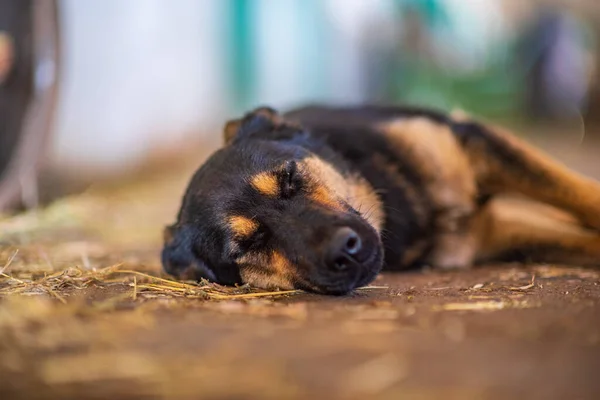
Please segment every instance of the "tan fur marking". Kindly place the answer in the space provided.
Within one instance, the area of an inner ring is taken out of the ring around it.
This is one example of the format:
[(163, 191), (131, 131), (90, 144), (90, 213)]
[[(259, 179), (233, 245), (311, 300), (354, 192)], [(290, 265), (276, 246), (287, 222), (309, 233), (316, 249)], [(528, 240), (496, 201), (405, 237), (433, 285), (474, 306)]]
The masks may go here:
[(391, 142), (403, 149), (403, 154), (408, 154), (413, 158), (420, 161), (418, 165), (419, 171), (425, 179), (426, 188), (440, 208), (470, 207), (476, 191), (475, 178), (471, 170), (468, 157), (448, 127), (424, 118), (410, 118), (408, 119), (399, 119), (383, 125), (382, 129)]
[(283, 276), (273, 274), (269, 274), (265, 271), (253, 268), (252, 266), (241, 268), (240, 273), (243, 282), (257, 288), (270, 289), (293, 290), (294, 286), (290, 280)]
[(309, 196), (311, 200), (324, 206), (329, 208), (341, 210), (343, 209), (340, 202), (334, 197), (334, 194), (327, 190), (327, 188), (319, 184), (312, 191)]
[(15, 58), (15, 47), (12, 38), (6, 33), (0, 31), (0, 84), (2, 84), (7, 77), (13, 66)]
[(283, 275), (289, 275), (293, 269), (293, 265), (290, 260), (286, 257), (280, 252), (275, 250), (271, 253), (270, 260), (270, 266), (274, 269), (276, 273), (279, 273)]
[(242, 216), (230, 216), (229, 219), (229, 224), (235, 236), (241, 238), (245, 238), (249, 237), (257, 230), (259, 226), (258, 222), (246, 217)]
[(237, 119), (233, 120), (227, 121), (223, 129), (223, 135), (224, 143), (227, 145), (231, 143), (235, 138), (239, 131), (241, 124), (242, 119)]
[(381, 129), (391, 143), (398, 147), (399, 151), (412, 159), (420, 174), (428, 194), (436, 209), (435, 232), (435, 246), (428, 261), (436, 267), (447, 268), (465, 267), (470, 265), (476, 250), (475, 243), (469, 238), (473, 215), (476, 207), (474, 202), (477, 189), (475, 176), (470, 164), (469, 158), (448, 127), (425, 118), (402, 118), (382, 125)]
[(382, 228), (384, 217), (383, 206), (377, 194), (367, 181), (358, 176), (346, 178), (340, 174), (337, 170), (328, 163), (316, 156), (312, 156), (304, 160), (299, 166), (305, 174), (311, 177), (315, 182), (315, 187), (310, 197), (316, 202), (335, 209), (341, 209), (341, 201), (345, 202), (358, 211), (365, 214), (362, 215), (370, 225), (379, 232)]
[[(478, 178), (483, 185), (491, 184), (494, 189), (505, 192), (518, 192), (534, 199), (568, 211), (577, 216), (582, 222), (600, 230), (600, 183), (570, 169), (550, 156), (519, 138), (507, 129), (492, 124), (486, 123), (489, 133), (495, 141), (504, 147), (504, 151), (512, 154), (516, 162), (526, 166), (526, 171), (515, 172), (510, 169), (505, 168), (504, 161), (496, 158), (491, 154), (476, 147), (468, 149), (472, 164), (478, 173)], [(540, 176), (552, 184), (543, 185), (538, 182)]]
[(293, 289), (292, 277), (294, 276), (294, 267), (290, 260), (278, 251), (274, 251), (269, 254), (253, 253), (244, 255), (236, 261), (240, 264), (240, 274), (244, 282), (253, 286), (268, 289)]
[(332, 197), (343, 199), (347, 197), (347, 183), (343, 176), (331, 165), (320, 158), (316, 156), (312, 156), (303, 160), (299, 165), (299, 169), (316, 181), (320, 186), (324, 186), (330, 192)]
[(479, 247), (476, 259), (487, 260), (512, 249), (520, 249), (529, 246), (545, 246), (552, 249), (552, 259), (547, 262), (587, 265), (600, 265), (600, 234), (585, 228), (573, 217), (563, 211), (542, 203), (526, 199), (510, 198), (499, 198), (491, 201), (482, 212), (475, 227), (475, 235), (479, 240)]
[(272, 197), (276, 197), (279, 193), (279, 184), (276, 176), (271, 173), (267, 172), (261, 172), (251, 178), (251, 183), (254, 188), (260, 193), (266, 196)]
[(371, 226), (378, 232), (380, 232), (383, 226), (385, 216), (382, 202), (373, 187), (362, 177), (357, 176), (349, 179), (348, 197), (347, 202), (364, 217)]

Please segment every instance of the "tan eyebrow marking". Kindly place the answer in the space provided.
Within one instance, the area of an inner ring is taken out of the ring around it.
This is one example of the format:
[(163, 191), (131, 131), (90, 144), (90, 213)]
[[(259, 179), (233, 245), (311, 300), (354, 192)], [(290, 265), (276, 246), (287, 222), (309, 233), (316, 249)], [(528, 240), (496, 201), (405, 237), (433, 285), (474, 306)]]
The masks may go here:
[(261, 172), (251, 178), (251, 185), (260, 193), (266, 196), (274, 197), (279, 194), (279, 184), (276, 176), (271, 173), (265, 172)]
[(247, 238), (253, 234), (258, 229), (259, 225), (256, 221), (246, 217), (242, 216), (230, 216), (229, 219), (229, 224), (235, 236), (241, 238)]

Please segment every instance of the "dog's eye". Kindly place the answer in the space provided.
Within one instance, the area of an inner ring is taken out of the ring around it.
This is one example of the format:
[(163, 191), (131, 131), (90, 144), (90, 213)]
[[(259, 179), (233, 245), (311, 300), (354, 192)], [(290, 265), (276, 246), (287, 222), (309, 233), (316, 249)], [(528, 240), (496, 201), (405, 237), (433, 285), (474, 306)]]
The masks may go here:
[(265, 228), (261, 226), (249, 237), (243, 240), (239, 245), (245, 250), (255, 250), (259, 249), (263, 247), (267, 244), (269, 233)]
[(289, 198), (293, 196), (299, 189), (300, 185), (300, 178), (297, 169), (297, 165), (295, 161), (290, 161), (286, 163), (286, 164), (280, 178), (281, 192), (281, 196), (284, 198)]

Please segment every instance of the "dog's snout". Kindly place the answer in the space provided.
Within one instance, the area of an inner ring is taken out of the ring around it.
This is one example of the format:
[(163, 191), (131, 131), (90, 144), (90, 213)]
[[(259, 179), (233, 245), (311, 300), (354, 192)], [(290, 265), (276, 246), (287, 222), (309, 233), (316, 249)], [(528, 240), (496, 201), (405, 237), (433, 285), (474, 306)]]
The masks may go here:
[(184, 270), (190, 267), (193, 263), (194, 259), (191, 251), (184, 246), (177, 244), (170, 244), (163, 249), (162, 254), (162, 263), (164, 268), (167, 273), (177, 276)]
[(202, 261), (198, 259), (194, 253), (192, 246), (193, 234), (189, 229), (184, 228), (179, 230), (169, 229), (169, 234), (165, 241), (165, 245), (162, 251), (161, 258), (164, 271), (181, 279), (197, 279), (204, 278), (215, 281), (215, 276), (211, 269), (206, 266)]
[(202, 262), (196, 258), (191, 250), (184, 246), (168, 246), (163, 249), (162, 258), (163, 269), (168, 273), (181, 279), (197, 279), (204, 278), (212, 281), (216, 281), (216, 278), (213, 272)]
[(354, 261), (354, 256), (358, 254), (362, 247), (362, 242), (360, 236), (352, 229), (348, 227), (342, 227), (335, 232), (330, 242), (327, 262), (328, 266), (336, 270), (342, 271), (348, 268), (349, 264)]

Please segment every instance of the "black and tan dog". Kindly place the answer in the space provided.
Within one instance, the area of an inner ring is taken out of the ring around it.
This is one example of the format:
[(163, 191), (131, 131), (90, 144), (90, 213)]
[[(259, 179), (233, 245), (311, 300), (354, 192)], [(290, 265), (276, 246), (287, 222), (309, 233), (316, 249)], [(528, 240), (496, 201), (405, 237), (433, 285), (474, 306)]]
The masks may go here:
[[(259, 108), (239, 120), (231, 121), (225, 127), (225, 144), (196, 173), (188, 187), (176, 223), (166, 229), (162, 259), (165, 271), (179, 277), (204, 278), (223, 284), (247, 283), (262, 288), (297, 288), (320, 293), (343, 294), (372, 281), (382, 268), (396, 270), (427, 264), (439, 269), (468, 268), (479, 262), (515, 259), (585, 265), (600, 264), (600, 183), (576, 174), (502, 129), (460, 117), (425, 110), (370, 106), (351, 108), (306, 107), (281, 116), (271, 108)], [(501, 198), (505, 193), (516, 193), (530, 200)]]

